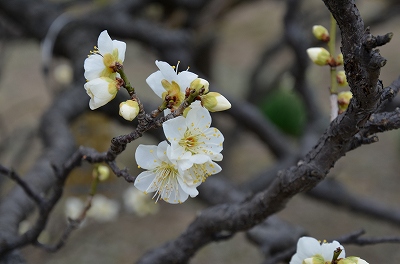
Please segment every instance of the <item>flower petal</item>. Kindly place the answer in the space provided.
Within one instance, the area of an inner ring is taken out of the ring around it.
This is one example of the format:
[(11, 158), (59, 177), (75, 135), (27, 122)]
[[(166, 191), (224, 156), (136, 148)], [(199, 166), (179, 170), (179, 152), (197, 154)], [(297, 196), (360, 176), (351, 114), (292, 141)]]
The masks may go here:
[(178, 180), (178, 182), (183, 191), (192, 197), (196, 197), (199, 193), (195, 186), (189, 186), (186, 182), (185, 184), (185, 179), (181, 177), (179, 177)]
[(179, 185), (176, 181), (176, 188), (171, 189), (169, 193), (165, 192), (161, 195), (161, 198), (165, 201), (172, 204), (182, 203), (187, 200), (189, 195), (181, 188), (180, 183)]
[(101, 77), (101, 73), (104, 69), (105, 65), (104, 67), (103, 58), (98, 54), (93, 54), (84, 60), (84, 68), (85, 70), (84, 75), (86, 80), (90, 81), (96, 78), (97, 78)]
[(157, 146), (153, 145), (139, 145), (135, 153), (135, 158), (138, 165), (139, 166), (144, 169), (151, 170), (158, 166), (160, 163), (159, 159), (157, 155)]
[(166, 63), (168, 62), (160, 61), (156, 60), (155, 63), (161, 72), (163, 76), (163, 79), (165, 79), (170, 82), (171, 82), (177, 78), (177, 75), (175, 71), (170, 64)]
[(165, 136), (169, 142), (174, 142), (178, 141), (183, 137), (186, 130), (186, 120), (184, 117), (180, 116), (169, 120), (163, 123), (163, 128)]
[(154, 181), (156, 180), (156, 175), (154, 172), (150, 171), (142, 171), (137, 177), (134, 183), (134, 186), (141, 191), (147, 193), (153, 192), (157, 190), (157, 187), (155, 183), (154, 185)]
[(118, 60), (122, 62), (123, 62), (125, 58), (126, 47), (126, 43), (121, 41), (116, 40), (112, 40), (113, 48), (114, 49), (118, 49)]
[(194, 73), (187, 71), (181, 71), (177, 76), (175, 80), (179, 85), (181, 90), (181, 92), (185, 92), (186, 88), (190, 87), (190, 83), (198, 77), (198, 75)]
[(202, 107), (203, 108), (196, 108), (189, 111), (186, 118), (186, 121), (188, 128), (200, 129), (200, 131), (202, 131), (210, 127), (211, 123), (211, 116), (209, 112), (209, 111)]
[(107, 31), (108, 30), (105, 30), (101, 32), (98, 39), (98, 49), (100, 53), (101, 54), (112, 53), (113, 51), (113, 44), (112, 40)]
[(162, 95), (165, 91), (164, 87), (162, 86), (161, 82), (164, 78), (163, 73), (162, 75), (161, 71), (157, 71), (153, 73), (146, 79), (146, 81), (147, 83), (154, 92), (155, 94), (161, 98), (162, 98)]

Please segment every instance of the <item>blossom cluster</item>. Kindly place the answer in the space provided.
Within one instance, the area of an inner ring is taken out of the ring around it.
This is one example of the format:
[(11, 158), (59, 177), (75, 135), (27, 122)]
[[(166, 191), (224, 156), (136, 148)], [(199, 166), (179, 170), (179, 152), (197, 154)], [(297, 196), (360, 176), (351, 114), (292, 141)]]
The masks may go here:
[[(225, 97), (218, 93), (209, 91), (209, 82), (188, 70), (178, 72), (179, 62), (176, 67), (170, 65), (166, 62), (156, 61), (156, 65), (159, 70), (151, 74), (146, 80), (147, 84), (162, 101), (157, 111), (164, 111), (164, 115), (175, 111), (175, 118), (163, 122), (163, 128), (166, 140), (157, 145), (139, 145), (136, 151), (135, 156), (138, 166), (146, 170), (138, 175), (133, 186), (145, 193), (155, 192), (156, 202), (160, 199), (170, 203), (183, 203), (189, 196), (194, 197), (198, 194), (197, 187), (209, 176), (220, 172), (221, 168), (215, 161), (221, 161), (224, 137), (218, 129), (211, 127), (211, 117), (210, 112), (222, 111), (230, 108), (231, 104)], [(110, 38), (107, 31), (103, 31), (98, 38), (98, 46), (84, 62), (86, 83), (85, 88), (90, 98), (89, 106), (93, 110), (106, 104), (114, 98), (121, 86), (127, 89), (131, 99), (121, 103), (119, 113), (124, 118), (131, 121), (137, 116), (140, 110), (138, 99), (123, 70), (123, 63), (127, 44)]]
[(122, 65), (125, 57), (126, 43), (116, 40), (111, 40), (111, 39), (106, 30), (99, 35), (98, 41), (98, 45), (85, 61), (84, 66), (85, 71), (84, 75), (87, 81), (84, 86), (88, 95), (91, 97), (89, 104), (90, 109), (94, 110), (106, 104), (115, 97), (121, 85), (119, 75), (117, 72), (117, 68)]
[(358, 257), (350, 256), (352, 257), (345, 257), (345, 250), (343, 246), (338, 242), (334, 241), (330, 243), (325, 242), (321, 243), (314, 238), (310, 237), (301, 237), (297, 244), (297, 250), (295, 255), (293, 255), (289, 264), (329, 264), (333, 263), (342, 264), (369, 264), (366, 261)]

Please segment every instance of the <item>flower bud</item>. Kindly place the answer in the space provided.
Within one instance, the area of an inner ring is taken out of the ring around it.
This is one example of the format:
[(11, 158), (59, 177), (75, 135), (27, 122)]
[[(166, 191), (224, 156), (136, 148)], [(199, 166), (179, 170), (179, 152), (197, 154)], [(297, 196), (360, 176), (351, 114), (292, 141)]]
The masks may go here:
[(345, 91), (347, 92), (340, 92), (338, 95), (337, 100), (339, 108), (339, 114), (342, 113), (347, 110), (349, 104), (352, 97), (352, 93), (349, 91)]
[(324, 27), (320, 25), (314, 25), (313, 28), (313, 34), (317, 39), (322, 41), (324, 42), (328, 42), (330, 39), (329, 33), (327, 29)]
[(343, 71), (338, 71), (337, 76), (336, 74), (337, 83), (341, 86), (347, 86), (348, 84), (346, 77), (345, 71), (341, 70)]
[(107, 166), (103, 165), (98, 165), (93, 171), (93, 176), (99, 179), (99, 181), (104, 181), (109, 178), (110, 172), (109, 168)]
[(216, 92), (210, 92), (200, 97), (203, 106), (211, 112), (223, 111), (231, 108), (231, 105), (229, 101), (222, 95)]
[(336, 65), (337, 66), (343, 65), (344, 61), (343, 63), (343, 54), (341, 53), (337, 56)]
[[(196, 78), (195, 80), (190, 83), (190, 89), (194, 89), (197, 93), (200, 93), (205, 94), (209, 92), (209, 82), (207, 80), (200, 78)], [(205, 90), (202, 90), (203, 89)]]
[(128, 100), (124, 102), (121, 102), (119, 106), (120, 107), (119, 114), (121, 116), (126, 120), (131, 121), (138, 115), (139, 111), (139, 106), (137, 102), (138, 101)]
[(327, 65), (328, 63), (331, 59), (330, 53), (326, 49), (318, 47), (313, 47), (315, 48), (311, 48), (307, 49), (307, 52), (311, 60), (316, 64), (322, 66)]

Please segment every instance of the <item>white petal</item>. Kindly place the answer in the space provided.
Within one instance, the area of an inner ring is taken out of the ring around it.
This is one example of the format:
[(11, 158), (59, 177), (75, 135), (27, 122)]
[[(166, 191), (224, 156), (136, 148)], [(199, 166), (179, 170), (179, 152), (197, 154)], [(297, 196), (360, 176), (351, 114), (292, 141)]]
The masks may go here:
[(193, 163), (198, 164), (202, 164), (206, 162), (210, 161), (210, 157), (208, 155), (202, 154), (195, 154), (191, 156), (190, 159)]
[(161, 71), (158, 71), (153, 73), (145, 80), (150, 87), (155, 93), (155, 94), (161, 98), (162, 98), (162, 94), (166, 91), (164, 87), (162, 86), (161, 82), (164, 78), (163, 73), (162, 75)]
[(157, 61), (155, 63), (161, 72), (163, 76), (163, 79), (165, 79), (170, 82), (171, 82), (177, 78), (177, 75), (175, 71), (172, 67), (172, 66), (167, 63), (167, 62), (155, 60)]
[(103, 59), (100, 55), (96, 54), (93, 54), (84, 60), (84, 68), (85, 70), (84, 75), (86, 80), (92, 80), (96, 78), (99, 78), (101, 73), (105, 68), (103, 61)]
[(101, 32), (98, 39), (98, 49), (100, 53), (101, 54), (112, 53), (113, 49), (113, 44), (112, 40), (109, 35), (107, 31), (108, 30), (105, 30)]
[(181, 92), (185, 92), (186, 88), (190, 87), (190, 83), (198, 77), (198, 75), (194, 73), (187, 71), (181, 71), (176, 78), (176, 82), (179, 84)]
[(161, 196), (161, 198), (165, 201), (172, 204), (182, 203), (188, 199), (188, 194), (185, 192), (183, 190), (180, 185), (181, 184), (176, 183), (176, 189), (172, 189), (169, 195), (167, 197), (167, 193), (165, 191)]
[(159, 160), (167, 163), (171, 163), (167, 155), (168, 149), (170, 147), (167, 141), (163, 140), (165, 141), (160, 142), (157, 147), (157, 156), (159, 159)]
[(94, 96), (95, 97), (101, 99), (107, 99), (111, 100), (114, 96), (114, 94), (110, 94), (109, 89), (108, 90), (110, 83), (108, 82), (102, 78), (97, 78), (85, 83), (84, 87), (86, 90), (86, 91), (90, 90), (90, 91)]
[(102, 106), (103, 106), (109, 102), (110, 100), (105, 99), (101, 99), (94, 97), (89, 101), (89, 106), (91, 110), (94, 110)]
[(113, 47), (113, 49), (118, 49), (118, 61), (119, 59), (122, 63), (124, 61), (125, 57), (126, 47), (126, 43), (121, 41), (115, 40), (112, 41)]
[(192, 197), (196, 197), (199, 193), (195, 186), (188, 186), (180, 176), (178, 179), (178, 182), (183, 191)]
[(186, 122), (189, 129), (194, 128), (198, 128), (202, 131), (210, 127), (211, 123), (211, 116), (208, 110), (204, 108), (192, 108), (188, 113), (186, 118)]
[(160, 163), (159, 159), (157, 155), (157, 146), (153, 145), (139, 145), (137, 149), (136, 148), (135, 157), (136, 161), (139, 166), (144, 169), (149, 169), (149, 170), (153, 169), (159, 165)]
[(163, 128), (165, 136), (169, 142), (176, 142), (178, 141), (183, 137), (186, 130), (186, 120), (184, 117), (180, 116), (169, 120), (163, 123)]
[(177, 162), (178, 165), (180, 170), (184, 171), (192, 167), (193, 165), (193, 161), (189, 159), (179, 159)]
[(148, 193), (156, 191), (156, 185), (152, 183), (156, 180), (156, 174), (151, 171), (143, 171), (145, 172), (141, 172), (137, 177), (134, 183), (134, 186), (141, 191), (144, 192)]
[[(178, 142), (172, 142), (170, 147), (168, 151), (167, 150), (167, 155), (171, 163), (172, 162), (180, 162), (181, 160), (185, 160), (190, 158), (192, 154), (189, 152), (185, 151), (185, 149), (181, 146), (180, 146)], [(179, 167), (183, 170), (184, 170), (190, 167), (191, 165), (193, 163), (190, 163), (190, 165), (179, 165)]]
[(319, 242), (315, 239), (311, 237), (303, 237), (301, 238), (300, 238), (297, 244), (297, 254), (301, 260), (314, 256), (316, 254), (320, 254), (320, 250), (321, 246)]

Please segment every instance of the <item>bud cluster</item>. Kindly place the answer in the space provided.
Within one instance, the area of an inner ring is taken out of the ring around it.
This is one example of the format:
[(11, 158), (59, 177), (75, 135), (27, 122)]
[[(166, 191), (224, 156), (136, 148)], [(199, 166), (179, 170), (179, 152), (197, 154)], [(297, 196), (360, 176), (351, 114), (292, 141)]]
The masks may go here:
[[(331, 96), (333, 96), (331, 101), (332, 114), (331, 118), (333, 119), (338, 114), (343, 113), (347, 108), (350, 102), (351, 96), (351, 92), (342, 92), (338, 93), (336, 86), (344, 87), (348, 85), (345, 72), (346, 71), (342, 70), (336, 72), (336, 67), (343, 65), (343, 54), (340, 53), (336, 58), (330, 52), (334, 53), (334, 36), (331, 38), (328, 30), (323, 26), (319, 25), (315, 25), (312, 30), (314, 37), (319, 40), (325, 43), (330, 47), (330, 51), (322, 47), (314, 47), (307, 49), (307, 54), (314, 64), (321, 66), (330, 66), (331, 70), (332, 81), (330, 89)], [(336, 101), (336, 94), (337, 96), (337, 104)], [(336, 82), (334, 80), (335, 78)]]

